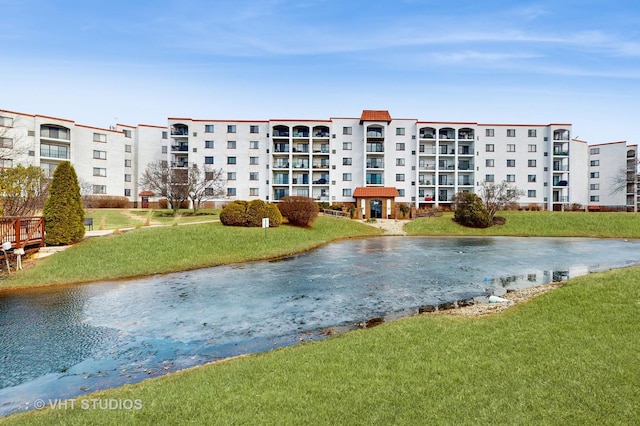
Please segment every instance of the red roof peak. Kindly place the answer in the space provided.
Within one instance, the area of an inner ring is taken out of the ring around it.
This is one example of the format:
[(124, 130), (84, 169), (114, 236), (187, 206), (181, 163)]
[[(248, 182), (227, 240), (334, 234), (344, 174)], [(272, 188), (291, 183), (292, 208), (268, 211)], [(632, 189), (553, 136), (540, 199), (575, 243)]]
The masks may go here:
[(363, 110), (360, 120), (360, 124), (365, 121), (384, 121), (388, 123), (392, 121), (390, 114), (388, 110)]
[(353, 195), (354, 198), (359, 197), (367, 197), (365, 198), (373, 197), (392, 198), (399, 197), (399, 191), (394, 187), (357, 187), (354, 192)]

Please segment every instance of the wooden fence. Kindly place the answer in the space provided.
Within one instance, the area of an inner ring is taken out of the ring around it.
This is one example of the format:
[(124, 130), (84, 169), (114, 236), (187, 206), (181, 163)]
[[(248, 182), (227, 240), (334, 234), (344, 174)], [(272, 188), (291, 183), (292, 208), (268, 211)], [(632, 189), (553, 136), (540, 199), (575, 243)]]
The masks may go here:
[(0, 217), (0, 243), (9, 242), (11, 243), (12, 248), (39, 248), (44, 246), (45, 222), (43, 217)]

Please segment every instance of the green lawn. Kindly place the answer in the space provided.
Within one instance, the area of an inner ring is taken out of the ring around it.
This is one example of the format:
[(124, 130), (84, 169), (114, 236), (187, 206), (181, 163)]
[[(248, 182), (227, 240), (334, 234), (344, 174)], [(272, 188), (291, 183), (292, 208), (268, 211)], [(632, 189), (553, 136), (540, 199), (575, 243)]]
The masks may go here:
[(120, 234), (86, 239), (64, 251), (38, 261), (37, 266), (12, 275), (0, 282), (0, 288), (64, 284), (135, 277), (193, 269), (224, 264), (284, 256), (308, 250), (336, 239), (380, 235), (378, 229), (353, 221), (320, 216), (308, 229), (284, 225), (266, 230), (259, 228), (225, 227), (219, 222), (182, 226), (144, 227)]
[(440, 217), (416, 219), (405, 226), (405, 231), (412, 235), (447, 236), (529, 236), (552, 237), (601, 237), (640, 238), (640, 215), (628, 213), (595, 213), (573, 212), (552, 212), (544, 211), (534, 212), (514, 211), (498, 212), (498, 216), (506, 217), (506, 224), (483, 229), (464, 228), (453, 221), (453, 213), (445, 213)]
[(219, 210), (207, 209), (203, 209), (199, 210), (197, 215), (193, 214), (192, 210), (180, 210), (174, 218), (172, 210), (118, 209), (87, 209), (84, 216), (93, 218), (94, 226), (95, 230), (101, 229), (108, 230), (131, 228), (143, 226), (150, 224), (157, 224), (168, 225), (190, 223), (215, 220), (219, 219)]
[(640, 338), (640, 267), (573, 278), (568, 285), (499, 314), (483, 317), (418, 316), (316, 342), (204, 366), (89, 396), (89, 398), (138, 399), (144, 408), (138, 410), (54, 410), (34, 411), (0, 420), (1, 424), (254, 424), (259, 425), (338, 424), (351, 425), (392, 424), (520, 425), (543, 424), (563, 425), (636, 424), (640, 416)]

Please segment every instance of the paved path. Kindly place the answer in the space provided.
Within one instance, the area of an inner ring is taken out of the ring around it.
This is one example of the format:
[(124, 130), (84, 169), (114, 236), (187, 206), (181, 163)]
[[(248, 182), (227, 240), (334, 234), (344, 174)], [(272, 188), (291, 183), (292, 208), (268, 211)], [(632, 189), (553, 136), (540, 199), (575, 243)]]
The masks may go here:
[(372, 222), (360, 221), (367, 225), (375, 227), (384, 231), (384, 235), (394, 235), (403, 236), (408, 234), (403, 230), (404, 225), (410, 221), (408, 220), (384, 219), (376, 219), (376, 222)]

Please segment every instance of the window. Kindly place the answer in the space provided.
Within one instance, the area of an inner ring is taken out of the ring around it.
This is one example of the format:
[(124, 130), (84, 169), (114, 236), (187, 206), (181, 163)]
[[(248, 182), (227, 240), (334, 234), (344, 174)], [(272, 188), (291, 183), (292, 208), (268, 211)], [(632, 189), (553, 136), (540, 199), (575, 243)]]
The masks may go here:
[(131, 189), (124, 189), (124, 196), (129, 197), (131, 196)]
[(599, 172), (591, 172), (590, 174), (590, 178), (599, 178)]
[(94, 150), (93, 153), (93, 158), (96, 159), (106, 160), (106, 151)]
[(528, 129), (528, 137), (536, 137), (537, 135), (537, 130), (535, 129)]
[(528, 167), (536, 167), (537, 163), (538, 162), (534, 159), (529, 159), (528, 162)]
[(161, 149), (162, 154), (167, 154), (168, 150), (168, 147), (166, 146), (162, 146)]
[(530, 198), (535, 198), (536, 196), (536, 190), (528, 190), (527, 192), (527, 196)]
[[(405, 151), (405, 143), (396, 143), (396, 150), (399, 151)], [(421, 146), (422, 148), (422, 145)]]
[(11, 138), (1, 137), (0, 140), (0, 147), (5, 148), (13, 148), (13, 139)]
[(51, 145), (42, 143), (40, 147), (40, 156), (46, 157), (68, 159), (70, 158), (69, 152), (69, 148), (65, 146)]
[(231, 197), (236, 196), (236, 188), (227, 188), (227, 196)]
[(100, 176), (105, 177), (106, 175), (106, 168), (95, 168), (94, 166), (93, 171), (93, 176)]
[(259, 149), (259, 141), (250, 141), (250, 149)]
[(251, 180), (255, 181), (259, 180), (259, 173), (257, 172), (250, 172), (249, 176), (249, 180)]
[(494, 152), (494, 144), (486, 144), (485, 147), (485, 151), (488, 152)]
[(528, 152), (537, 152), (537, 145), (533, 144), (528, 144)]
[(206, 181), (210, 181), (214, 179), (214, 173), (210, 171), (205, 171), (205, 179)]
[(352, 127), (343, 127), (343, 135), (352, 135)]
[(507, 174), (506, 177), (507, 182), (515, 182), (516, 178), (515, 180), (515, 175), (513, 174)]
[(528, 182), (532, 183), (535, 182), (536, 182), (536, 175), (528, 175)]
[(131, 130), (123, 130), (124, 136), (127, 138), (131, 138), (132, 134)]
[(597, 195), (593, 195), (595, 196), (590, 196), (590, 201), (593, 202), (599, 202), (599, 196)]
[(507, 159), (506, 162), (506, 166), (509, 167), (515, 167), (515, 159)]
[(485, 136), (488, 137), (494, 137), (495, 135), (494, 129), (486, 129), (485, 132)]
[(106, 134), (97, 133), (93, 133), (93, 141), (95, 142), (99, 142), (103, 143), (107, 142), (107, 138)]
[(352, 142), (343, 142), (343, 150), (352, 150)]
[(507, 152), (516, 152), (516, 145), (514, 144), (507, 144)]
[(342, 195), (345, 197), (351, 197), (352, 195), (352, 189), (350, 188), (344, 188), (342, 191)]
[(125, 174), (124, 177), (124, 181), (127, 182), (131, 182), (132, 178), (131, 174)]
[(235, 181), (237, 176), (236, 173), (237, 172), (228, 172), (227, 175), (227, 180), (234, 181)]
[(12, 127), (13, 125), (13, 119), (10, 117), (4, 117), (0, 116), (0, 126), (7, 127)]
[(236, 133), (236, 125), (228, 125), (227, 128), (227, 133)]
[(128, 159), (125, 159), (124, 162), (124, 167), (128, 168), (132, 167), (132, 160)]
[(600, 165), (599, 160), (591, 160), (590, 162), (590, 166), (598, 166)]
[(514, 129), (507, 129), (507, 137), (515, 137), (516, 135), (516, 130)]
[(485, 162), (485, 166), (488, 167), (494, 167), (494, 159), (486, 159)]
[(106, 185), (93, 185), (93, 194), (107, 194)]
[(132, 152), (132, 146), (128, 144), (126, 144), (125, 147), (125, 152), (130, 153)]
[(204, 132), (207, 133), (214, 133), (214, 125), (212, 124), (208, 124), (204, 126), (206, 127), (205, 128)]
[(344, 165), (352, 165), (352, 158), (348, 157), (344, 157), (342, 163)]
[(404, 197), (405, 195), (405, 190), (403, 189), (398, 189), (398, 193), (400, 197)]
[(399, 136), (404, 136), (405, 134), (405, 128), (399, 127), (400, 128), (396, 128), (396, 135)]
[(403, 158), (397, 158), (396, 161), (396, 166), (405, 166), (405, 159)]
[(342, 178), (343, 181), (352, 181), (352, 174), (350, 173), (343, 173)]
[(214, 164), (214, 157), (212, 156), (205, 156), (205, 164)]
[(250, 125), (250, 133), (253, 134), (258, 134), (259, 132), (259, 126), (257, 125)]
[(249, 157), (249, 164), (252, 165), (258, 165), (259, 163), (259, 157), (255, 157)]
[(591, 156), (592, 155), (595, 155), (600, 153), (600, 149), (598, 148), (591, 148), (589, 152)]
[(214, 141), (210, 140), (206, 140), (204, 143), (205, 145), (205, 149), (213, 149), (214, 147)]
[(252, 196), (259, 196), (259, 188), (250, 188), (249, 191), (249, 195)]
[(231, 164), (230, 165), (236, 164), (237, 160), (235, 156), (231, 156), (233, 157), (227, 157), (227, 164)]
[(396, 174), (396, 181), (401, 181), (399, 182), (405, 181), (405, 174)]
[(236, 141), (228, 141), (227, 144), (227, 149), (236, 149)]
[(485, 176), (485, 182), (493, 182), (495, 181), (494, 176), (493, 174), (488, 174), (486, 175)]
[(590, 190), (599, 190), (599, 184), (595, 183), (597, 184), (590, 184)]
[(166, 139), (164, 140), (168, 139), (168, 132), (166, 131), (162, 131), (162, 139)]

